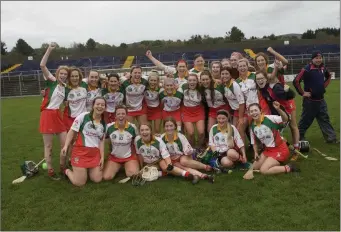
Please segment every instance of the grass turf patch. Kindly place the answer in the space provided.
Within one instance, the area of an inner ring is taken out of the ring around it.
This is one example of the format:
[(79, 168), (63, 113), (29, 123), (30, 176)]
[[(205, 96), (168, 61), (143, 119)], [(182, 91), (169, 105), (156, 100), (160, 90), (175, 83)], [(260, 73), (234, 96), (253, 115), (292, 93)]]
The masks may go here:
[[(82, 188), (74, 187), (66, 181), (53, 181), (47, 178), (47, 173), (41, 169), (39, 175), (18, 185), (12, 185), (11, 181), (21, 176), (20, 167), (24, 160), (32, 160), (37, 162), (43, 158), (43, 142), (38, 130), (39, 122), (41, 97), (2, 99), (2, 167), (1, 171), (2, 189), (2, 215), (1, 220), (2, 230), (200, 230), (340, 230), (340, 162), (327, 161), (315, 152), (310, 152), (307, 160), (300, 157), (298, 161), (302, 171), (299, 175), (291, 174), (272, 176), (263, 176), (255, 174), (255, 180), (247, 181), (242, 179), (244, 172), (236, 172), (218, 175), (215, 183), (211, 184), (206, 181), (201, 181), (195, 186), (181, 178), (166, 177), (140, 187), (134, 187), (130, 184), (117, 184), (118, 180), (124, 178), (122, 173), (113, 181), (96, 184), (89, 182)], [(333, 81), (327, 90), (326, 100), (332, 123), (339, 137), (340, 131), (340, 81)], [(316, 121), (308, 130), (306, 137), (313, 146), (332, 157), (340, 158), (340, 145), (326, 144)], [(59, 161), (58, 156), (60, 149), (56, 138), (53, 150), (53, 162), (57, 171)], [(298, 121), (300, 117), (302, 98), (297, 95), (296, 100)], [(287, 130), (285, 135), (291, 140)]]

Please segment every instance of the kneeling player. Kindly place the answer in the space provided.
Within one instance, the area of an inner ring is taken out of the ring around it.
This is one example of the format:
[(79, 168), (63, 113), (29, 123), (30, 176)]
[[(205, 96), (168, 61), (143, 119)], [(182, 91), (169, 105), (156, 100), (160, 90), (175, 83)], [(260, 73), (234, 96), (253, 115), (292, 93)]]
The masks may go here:
[(212, 163), (213, 160), (211, 160), (211, 166), (218, 168), (232, 168), (239, 160), (243, 163), (247, 163), (247, 160), (245, 152), (244, 143), (236, 127), (228, 122), (229, 116), (227, 111), (221, 110), (217, 112), (217, 120), (218, 124), (215, 124), (211, 129), (209, 135), (209, 145), (212, 152), (218, 154), (216, 160)]
[(71, 154), (71, 162), (73, 170), (67, 169), (65, 170), (65, 174), (74, 185), (79, 186), (85, 185), (88, 175), (87, 169), (89, 169), (89, 175), (91, 180), (95, 182), (100, 182), (102, 179), (102, 171), (104, 160), (104, 140), (106, 124), (105, 125), (103, 114), (106, 107), (106, 103), (103, 97), (96, 97), (93, 102), (93, 107), (92, 111), (83, 113), (76, 117), (67, 135), (65, 146), (62, 150), (62, 154), (65, 155), (71, 143), (77, 135), (76, 143), (73, 147)]
[[(263, 115), (260, 108), (259, 104), (255, 103), (249, 106), (249, 113), (252, 118), (251, 127), (251, 142), (253, 146), (255, 154), (254, 156), (256, 161), (254, 162), (253, 167), (254, 170), (259, 170), (263, 174), (275, 174), (299, 171), (293, 164), (283, 165), (281, 164), (289, 158), (290, 154), (289, 148), (285, 142), (280, 135), (280, 131), (285, 125), (288, 120), (287, 114), (281, 108), (279, 103), (275, 101), (272, 106), (276, 109), (280, 116), (272, 115)], [(263, 150), (260, 156), (259, 155), (257, 140), (263, 145)]]
[(121, 167), (121, 165), (124, 165), (126, 176), (129, 177), (139, 172), (139, 165), (137, 157), (133, 150), (133, 143), (134, 139), (137, 135), (137, 129), (135, 125), (127, 121), (127, 110), (125, 106), (117, 106), (115, 112), (115, 122), (107, 125), (107, 131), (106, 136), (110, 141), (111, 153), (109, 154), (109, 158), (107, 162), (104, 170), (103, 177), (105, 180), (109, 180), (113, 179)]

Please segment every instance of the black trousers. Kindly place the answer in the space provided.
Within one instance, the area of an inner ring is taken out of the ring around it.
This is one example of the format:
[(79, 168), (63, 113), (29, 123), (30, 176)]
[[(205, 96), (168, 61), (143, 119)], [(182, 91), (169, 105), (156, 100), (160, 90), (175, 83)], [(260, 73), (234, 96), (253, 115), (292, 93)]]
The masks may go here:
[(321, 130), (325, 140), (328, 141), (336, 140), (336, 134), (330, 122), (330, 118), (328, 112), (327, 105), (324, 99), (320, 101), (312, 101), (306, 98), (303, 98), (302, 109), (301, 119), (300, 119), (298, 127), (299, 128), (300, 140), (305, 140), (305, 134), (306, 132), (313, 122), (315, 117)]

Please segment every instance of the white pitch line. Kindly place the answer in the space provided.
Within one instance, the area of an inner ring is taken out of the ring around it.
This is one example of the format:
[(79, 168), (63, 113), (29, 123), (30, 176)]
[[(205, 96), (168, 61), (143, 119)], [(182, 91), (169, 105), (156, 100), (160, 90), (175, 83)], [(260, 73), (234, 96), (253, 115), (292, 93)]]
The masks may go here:
[(12, 124), (8, 125), (2, 128), (2, 129), (6, 129), (12, 127), (13, 126), (20, 125), (26, 123), (30, 121), (36, 120), (38, 118), (34, 118), (27, 120), (19, 122), (20, 123)]

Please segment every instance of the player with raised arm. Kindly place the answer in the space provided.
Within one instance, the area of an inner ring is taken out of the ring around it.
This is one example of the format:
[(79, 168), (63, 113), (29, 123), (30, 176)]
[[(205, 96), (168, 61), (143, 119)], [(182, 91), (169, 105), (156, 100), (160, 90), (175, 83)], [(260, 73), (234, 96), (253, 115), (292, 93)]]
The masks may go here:
[[(41, 61), (40, 65), (45, 81), (46, 86), (43, 99), (40, 110), (41, 110), (40, 123), (40, 132), (43, 136), (44, 146), (44, 156), (47, 164), (48, 174), (49, 177), (54, 180), (59, 180), (60, 178), (55, 172), (52, 165), (52, 158), (53, 135), (57, 135), (59, 139), (61, 148), (64, 147), (66, 136), (66, 129), (61, 117), (61, 113), (59, 109), (63, 102), (65, 98), (65, 81), (67, 80), (69, 73), (68, 66), (60, 66), (57, 70), (55, 76), (51, 74), (46, 66), (47, 61), (49, 56), (52, 51), (56, 47), (56, 43), (51, 43)], [(65, 157), (60, 153), (60, 171), (62, 175), (65, 167)]]

